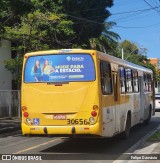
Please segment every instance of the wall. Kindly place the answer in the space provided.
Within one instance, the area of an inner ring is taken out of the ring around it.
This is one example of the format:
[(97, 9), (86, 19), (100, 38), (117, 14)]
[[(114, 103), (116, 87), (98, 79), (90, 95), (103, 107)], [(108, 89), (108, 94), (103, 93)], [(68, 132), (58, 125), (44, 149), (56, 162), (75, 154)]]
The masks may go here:
[(11, 57), (11, 42), (6, 40), (2, 40), (4, 39), (0, 40), (0, 90), (11, 90), (12, 88), (12, 76), (11, 72), (8, 71), (4, 66), (4, 60), (10, 59)]
[[(160, 58), (147, 58), (151, 61), (149, 62), (154, 65), (156, 69), (157, 72), (157, 74), (160, 69)], [(155, 93), (160, 93), (160, 81), (156, 81), (155, 86)]]
[(158, 67), (158, 58), (147, 58), (151, 61), (149, 62), (154, 65), (157, 71)]

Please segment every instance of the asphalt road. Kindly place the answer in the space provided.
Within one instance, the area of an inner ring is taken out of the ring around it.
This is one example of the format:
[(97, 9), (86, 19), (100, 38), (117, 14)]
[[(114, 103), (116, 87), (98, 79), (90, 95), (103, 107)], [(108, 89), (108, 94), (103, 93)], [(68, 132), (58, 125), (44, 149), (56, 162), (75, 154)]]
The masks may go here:
[(93, 139), (85, 138), (77, 139), (73, 139), (54, 137), (24, 137), (21, 133), (21, 131), (18, 131), (0, 135), (0, 154), (53, 154), (45, 156), (48, 157), (50, 156), (51, 159), (60, 160), (96, 160), (104, 160), (108, 159), (109, 156), (113, 160), (117, 159), (120, 155), (124, 153), (132, 146), (138, 141), (143, 138), (146, 134), (158, 126), (160, 122), (160, 112), (156, 113), (156, 114), (152, 119), (150, 125), (138, 125), (133, 128), (132, 127), (130, 138), (126, 140), (123, 140), (120, 136), (112, 137), (114, 138), (103, 139), (99, 139), (91, 138)]

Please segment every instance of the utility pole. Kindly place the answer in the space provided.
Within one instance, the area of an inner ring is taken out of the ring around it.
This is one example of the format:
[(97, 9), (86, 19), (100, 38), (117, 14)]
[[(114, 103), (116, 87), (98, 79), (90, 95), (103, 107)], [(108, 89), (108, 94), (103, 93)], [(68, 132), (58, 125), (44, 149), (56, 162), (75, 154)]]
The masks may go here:
[(122, 47), (122, 60), (124, 60), (124, 51)]

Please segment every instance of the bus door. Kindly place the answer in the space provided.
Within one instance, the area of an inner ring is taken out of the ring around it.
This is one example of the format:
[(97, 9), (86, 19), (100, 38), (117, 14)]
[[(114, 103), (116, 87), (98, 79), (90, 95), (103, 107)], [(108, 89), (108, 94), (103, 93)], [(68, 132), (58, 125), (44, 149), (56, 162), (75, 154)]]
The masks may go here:
[(139, 83), (140, 97), (140, 121), (143, 121), (144, 117), (144, 97), (145, 99), (144, 92), (144, 84), (143, 77), (141, 76), (139, 76)]
[(112, 75), (113, 85), (113, 93), (114, 103), (115, 117), (114, 116), (115, 120), (115, 132), (118, 132), (119, 131), (118, 122), (119, 116), (118, 118), (119, 113), (118, 115), (119, 110), (119, 106), (118, 93), (119, 92), (118, 89), (118, 72), (114, 71), (112, 71)]

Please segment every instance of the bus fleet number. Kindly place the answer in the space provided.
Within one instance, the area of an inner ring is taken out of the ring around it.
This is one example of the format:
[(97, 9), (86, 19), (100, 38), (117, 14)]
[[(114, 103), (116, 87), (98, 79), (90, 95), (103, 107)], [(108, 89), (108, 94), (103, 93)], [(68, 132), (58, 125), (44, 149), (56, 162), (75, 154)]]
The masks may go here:
[(67, 119), (67, 124), (75, 124), (84, 125), (82, 124), (87, 125), (88, 124), (87, 119)]

